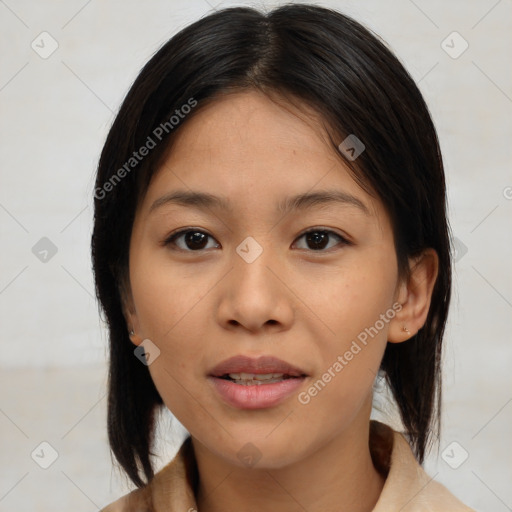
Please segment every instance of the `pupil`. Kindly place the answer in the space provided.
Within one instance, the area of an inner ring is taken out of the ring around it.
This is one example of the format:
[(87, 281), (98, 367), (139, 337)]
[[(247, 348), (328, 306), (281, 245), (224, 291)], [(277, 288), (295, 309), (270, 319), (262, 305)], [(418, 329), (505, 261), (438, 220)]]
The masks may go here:
[(307, 241), (312, 248), (318, 249), (322, 249), (327, 245), (328, 235), (325, 231), (315, 231), (307, 234)]
[(185, 239), (187, 246), (191, 249), (202, 249), (206, 245), (206, 241), (207, 237), (206, 234), (199, 232), (195, 232), (191, 231), (185, 235)]

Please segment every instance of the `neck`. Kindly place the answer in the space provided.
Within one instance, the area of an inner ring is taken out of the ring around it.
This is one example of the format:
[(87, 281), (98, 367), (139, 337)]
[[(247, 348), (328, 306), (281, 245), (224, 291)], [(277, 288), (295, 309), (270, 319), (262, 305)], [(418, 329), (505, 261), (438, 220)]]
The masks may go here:
[(380, 496), (385, 479), (376, 469), (373, 464), (369, 447), (369, 418), (365, 424), (351, 425), (349, 430), (338, 435), (326, 442), (310, 455), (282, 468), (242, 468), (218, 457), (192, 438), (199, 476), (199, 481), (196, 498), (198, 509), (202, 512), (221, 512), (240, 510), (274, 510), (279, 508), (280, 512), (295, 512), (299, 511), (318, 512), (332, 511), (343, 512), (371, 512)]

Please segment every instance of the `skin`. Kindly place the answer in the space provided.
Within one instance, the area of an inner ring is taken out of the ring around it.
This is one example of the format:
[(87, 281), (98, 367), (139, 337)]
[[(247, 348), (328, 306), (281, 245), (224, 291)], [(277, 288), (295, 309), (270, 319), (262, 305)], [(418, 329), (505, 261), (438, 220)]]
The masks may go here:
[[(201, 512), (279, 510), (371, 512), (381, 492), (385, 480), (372, 465), (368, 444), (373, 385), (387, 342), (405, 342), (425, 324), (438, 266), (437, 254), (431, 248), (414, 261), (410, 280), (400, 280), (390, 220), (381, 202), (364, 192), (351, 177), (341, 158), (331, 149), (315, 115), (306, 116), (289, 105), (279, 104), (257, 91), (246, 91), (219, 98), (185, 122), (137, 210), (131, 237), (129, 275), (131, 289), (125, 299), (125, 313), (135, 346), (149, 338), (161, 351), (148, 368), (165, 405), (190, 432), (200, 476), (197, 504)], [(296, 393), (277, 406), (256, 410), (241, 410), (225, 404), (206, 379), (210, 370), (222, 360), (241, 353), (249, 356), (274, 355), (300, 368), (309, 375), (299, 392), (307, 390), (350, 346), (360, 332), (372, 325), (396, 303), (402, 308), (385, 326), (307, 405), (300, 404)], [(331, 188), (354, 195), (368, 208), (368, 215), (353, 205), (331, 203), (282, 215), (274, 207), (287, 196)], [(233, 210), (167, 204), (149, 212), (153, 202), (165, 194), (178, 189), (201, 191), (228, 197)], [(171, 233), (188, 227), (210, 234), (201, 250), (187, 244), (184, 235), (165, 247), (163, 243)], [(250, 235), (264, 250), (252, 264), (241, 258), (235, 248)], [(325, 247), (316, 250), (302, 233), (314, 227), (332, 230)], [(261, 458), (254, 467), (247, 467), (236, 455), (248, 441), (257, 447)], [(350, 243), (345, 245), (335, 234), (345, 237)]]

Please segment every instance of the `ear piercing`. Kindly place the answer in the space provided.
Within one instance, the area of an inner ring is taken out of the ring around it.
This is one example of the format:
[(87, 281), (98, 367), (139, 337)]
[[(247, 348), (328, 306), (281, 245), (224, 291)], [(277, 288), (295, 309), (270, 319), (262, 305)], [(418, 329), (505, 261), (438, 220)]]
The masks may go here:
[(134, 335), (134, 331), (132, 328), (129, 332), (129, 336), (133, 336)]
[(409, 336), (411, 334), (407, 327), (405, 326), (403, 326), (402, 329), (402, 331), (406, 332)]

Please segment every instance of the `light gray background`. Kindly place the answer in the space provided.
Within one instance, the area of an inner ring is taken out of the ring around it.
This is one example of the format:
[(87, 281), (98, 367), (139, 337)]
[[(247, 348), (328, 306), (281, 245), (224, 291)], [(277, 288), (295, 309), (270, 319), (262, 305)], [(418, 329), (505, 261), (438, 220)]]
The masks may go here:
[[(0, 224), (2, 245), (0, 283), (1, 378), (0, 383), (0, 510), (58, 510), (94, 511), (128, 491), (125, 481), (112, 469), (106, 437), (106, 332), (100, 321), (94, 297), (89, 248), (92, 219), (93, 176), (101, 147), (117, 108), (143, 64), (176, 31), (215, 8), (244, 3), (193, 1), (46, 1), (0, 0), (0, 127), (1, 155)], [(446, 166), (449, 196), (449, 212), (458, 250), (453, 301), (446, 341), (444, 426), (439, 449), (428, 459), (427, 470), (468, 504), (481, 511), (512, 511), (512, 403), (510, 334), (512, 326), (512, 237), (510, 228), (512, 188), (511, 158), (512, 76), (509, 63), (512, 38), (512, 0), (444, 1), (332, 1), (320, 3), (339, 9), (367, 25), (387, 41), (417, 81), (431, 109), (439, 133)], [(161, 426), (161, 465), (173, 456), (185, 432), (169, 414)], [(58, 252), (43, 262), (31, 250), (43, 236), (51, 240)], [(34, 460), (50, 462), (51, 449), (38, 446), (46, 440), (59, 455), (49, 469), (42, 469)], [(59, 46), (46, 60), (39, 55), (51, 48), (51, 38), (39, 35), (46, 30)], [(461, 461), (467, 452), (470, 456), (456, 469), (450, 467)], [(455, 59), (466, 41), (470, 47)], [(282, 2), (264, 2), (269, 7)]]

